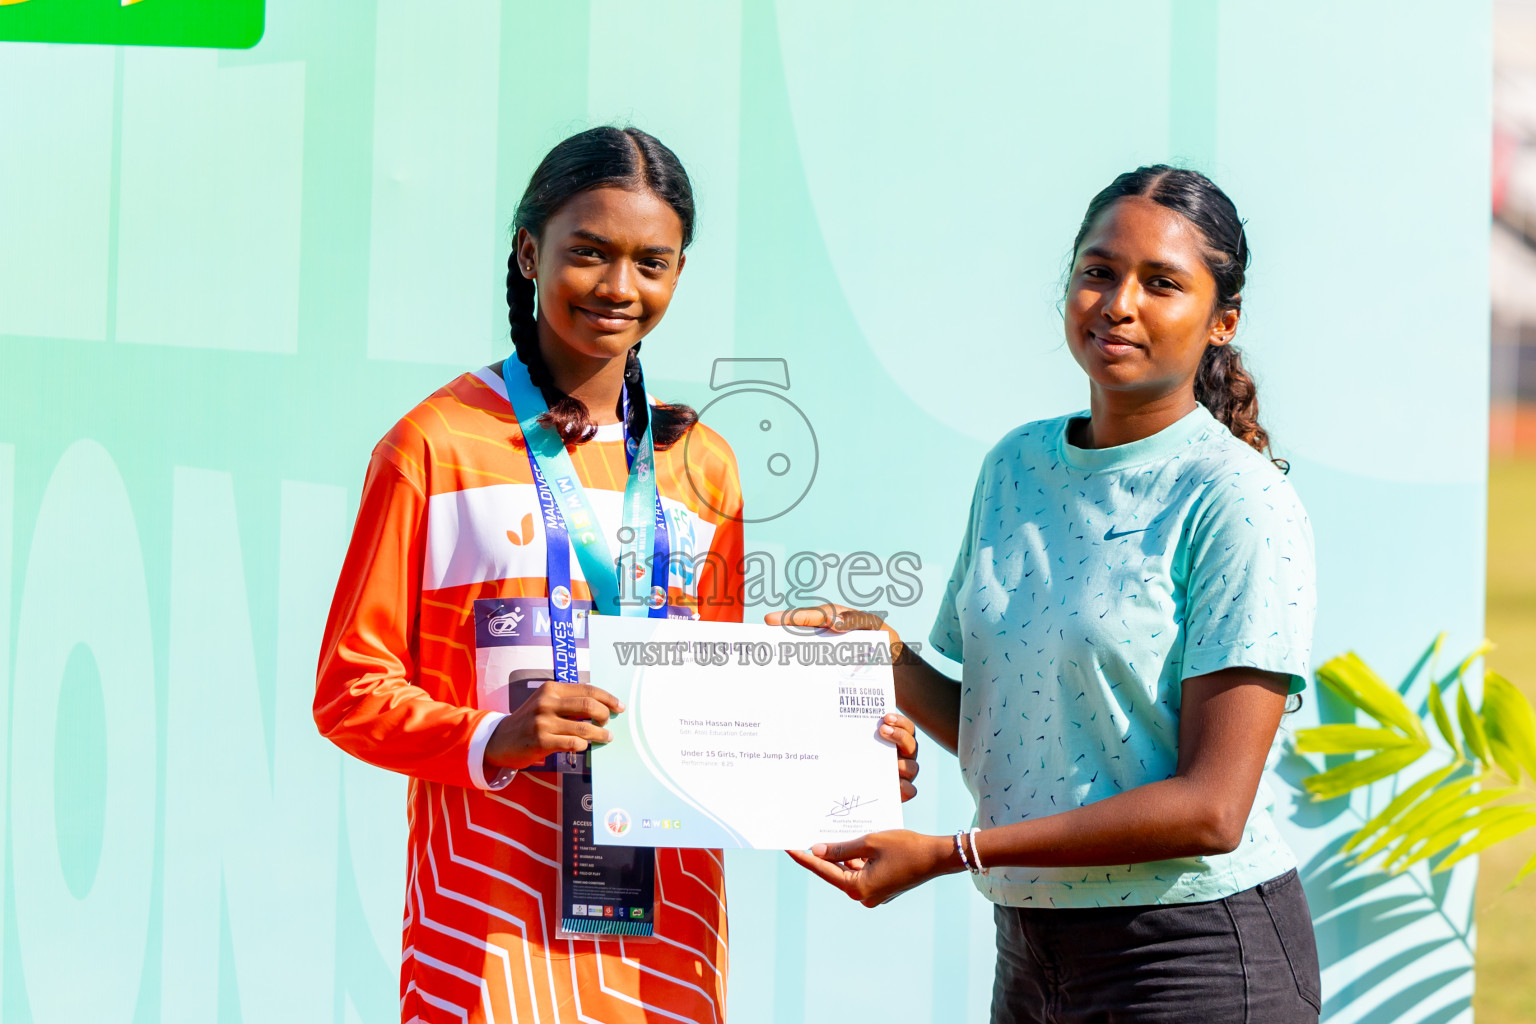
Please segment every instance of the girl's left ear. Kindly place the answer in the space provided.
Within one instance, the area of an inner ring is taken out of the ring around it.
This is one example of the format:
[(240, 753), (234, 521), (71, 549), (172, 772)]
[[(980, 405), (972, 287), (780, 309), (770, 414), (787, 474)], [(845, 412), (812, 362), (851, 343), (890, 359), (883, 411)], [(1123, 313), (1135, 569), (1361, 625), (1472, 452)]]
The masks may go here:
[(677, 275), (680, 276), (686, 264), (686, 254), (680, 252), (677, 265)]
[(537, 259), (537, 243), (529, 231), (525, 228), (519, 228), (514, 244), (519, 267), (524, 277), (528, 279), (534, 279), (536, 275)]
[(1231, 343), (1237, 327), (1240, 316), (1240, 311), (1236, 309), (1230, 309), (1225, 311), (1218, 317), (1213, 325), (1209, 341), (1209, 345), (1224, 346)]

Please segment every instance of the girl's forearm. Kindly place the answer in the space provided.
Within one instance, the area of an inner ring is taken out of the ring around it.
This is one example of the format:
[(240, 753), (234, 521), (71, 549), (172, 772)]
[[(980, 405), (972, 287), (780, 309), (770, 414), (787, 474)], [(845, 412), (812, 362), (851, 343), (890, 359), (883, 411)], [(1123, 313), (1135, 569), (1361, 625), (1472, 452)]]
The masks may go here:
[(957, 752), (960, 696), (960, 686), (929, 665), (915, 653), (904, 648), (894, 668), (895, 695), (898, 708), (926, 733), (952, 754)]
[(1128, 864), (1231, 852), (1241, 840), (1249, 808), (1238, 808), (1224, 793), (1185, 777), (1180, 776), (1148, 784), (1080, 808), (1007, 826), (984, 829), (975, 836), (982, 863), (987, 866), (1065, 867)]

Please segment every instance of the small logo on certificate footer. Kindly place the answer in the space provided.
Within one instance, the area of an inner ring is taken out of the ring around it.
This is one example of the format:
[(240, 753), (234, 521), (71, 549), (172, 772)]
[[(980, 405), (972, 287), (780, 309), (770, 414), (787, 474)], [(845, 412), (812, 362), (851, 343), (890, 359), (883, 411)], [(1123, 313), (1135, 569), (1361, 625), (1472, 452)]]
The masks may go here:
[(550, 598), (551, 603), (558, 609), (564, 610), (570, 606), (572, 600), (570, 591), (566, 587), (558, 586), (551, 591)]
[(615, 807), (609, 811), (605, 817), (605, 824), (610, 833), (616, 836), (622, 836), (628, 832), (632, 821), (626, 811)]

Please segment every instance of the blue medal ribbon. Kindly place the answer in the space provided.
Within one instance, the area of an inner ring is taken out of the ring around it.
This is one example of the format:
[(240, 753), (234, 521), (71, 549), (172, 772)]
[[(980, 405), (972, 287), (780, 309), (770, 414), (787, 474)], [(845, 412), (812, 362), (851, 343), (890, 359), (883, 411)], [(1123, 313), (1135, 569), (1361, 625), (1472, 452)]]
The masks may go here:
[[(598, 521), (560, 437), (537, 422), (548, 406), (521, 362), (514, 355), (503, 362), (502, 373), (510, 401), (522, 431), (545, 529), (551, 646), (556, 681), (578, 683), (577, 648), (572, 611), (571, 554), (574, 549), (593, 596), (593, 612), (666, 618), (671, 540), (656, 482), (653, 441), (649, 415), (643, 437), (629, 437), (630, 406), (627, 386), (622, 393), (627, 475), (618, 560), (612, 558)], [(640, 892), (624, 897), (631, 911), (640, 911), (639, 917), (595, 920), (574, 915), (574, 887), (566, 870), (559, 871), (557, 897), (562, 931), (569, 933), (651, 935), (655, 926), (654, 849), (604, 850), (600, 877), (584, 880), (585, 892), (599, 892), (639, 882)], [(575, 755), (569, 772), (561, 768), (562, 847), (574, 818), (566, 812), (592, 793), (585, 757)], [(644, 577), (638, 552), (651, 550), (651, 593), (643, 599), (632, 593), (634, 581)], [(573, 857), (582, 849), (595, 853), (590, 838), (580, 844), (572, 832)]]
[[(545, 529), (551, 642), (556, 680), (569, 683), (578, 681), (575, 631), (573, 626), (570, 558), (573, 548), (593, 596), (593, 612), (666, 618), (671, 542), (655, 478), (654, 443), (649, 421), (641, 438), (625, 438), (625, 451), (629, 472), (624, 494), (623, 525), (619, 531), (620, 555), (615, 559), (560, 436), (537, 422), (548, 408), (539, 389), (532, 382), (526, 367), (513, 355), (502, 363), (502, 376), (524, 440)], [(638, 552), (651, 551), (651, 592), (646, 596), (634, 594), (633, 582), (644, 576)], [(630, 416), (627, 387), (622, 396), (626, 427)]]

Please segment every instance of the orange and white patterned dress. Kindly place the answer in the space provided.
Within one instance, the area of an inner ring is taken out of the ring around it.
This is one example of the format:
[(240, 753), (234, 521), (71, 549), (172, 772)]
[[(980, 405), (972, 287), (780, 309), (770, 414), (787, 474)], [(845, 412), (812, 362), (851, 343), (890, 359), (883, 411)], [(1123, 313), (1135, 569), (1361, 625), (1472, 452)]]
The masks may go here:
[[(409, 858), (400, 984), (402, 1021), (624, 1023), (647, 1021), (719, 1022), (724, 1018), (728, 932), (720, 851), (663, 849), (657, 851), (655, 940), (556, 938), (560, 816), (556, 776), (524, 771), (485, 778), (483, 750), (502, 713), (477, 701), (474, 603), (481, 598), (547, 598), (546, 551), (539, 506), (517, 424), (498, 373), (489, 367), (455, 379), (407, 414), (373, 451), (354, 531), (328, 620), (319, 666), (314, 712), (320, 731), (344, 750), (372, 764), (409, 776)], [(676, 559), (669, 581), (670, 602), (712, 621), (742, 620), (741, 498), (734, 456), (721, 437), (697, 423), (683, 440), (657, 455), (657, 481)], [(627, 471), (620, 425), (571, 450), (572, 461), (601, 524), (617, 528)], [(588, 602), (592, 597), (574, 555), (571, 560), (573, 599)]]

